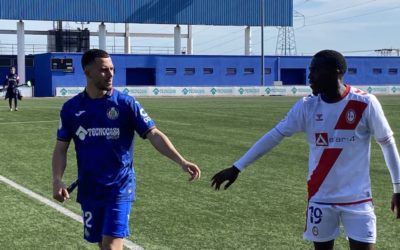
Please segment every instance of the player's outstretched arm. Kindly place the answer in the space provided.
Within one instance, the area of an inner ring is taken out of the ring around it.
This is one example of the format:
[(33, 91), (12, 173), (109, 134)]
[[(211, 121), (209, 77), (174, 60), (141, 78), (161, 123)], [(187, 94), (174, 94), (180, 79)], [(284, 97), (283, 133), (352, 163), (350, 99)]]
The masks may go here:
[(394, 137), (390, 136), (384, 140), (376, 140), (381, 147), (384, 157), (385, 161), (390, 173), (393, 185), (393, 193), (391, 203), (391, 209), (394, 213), (397, 219), (400, 219), (400, 159)]
[(62, 180), (63, 175), (66, 167), (67, 158), (67, 154), (69, 143), (70, 142), (65, 142), (57, 140), (56, 145), (54, 149), (52, 162), (53, 182), (53, 198), (60, 202), (64, 202), (65, 200), (69, 199), (69, 194), (65, 185)]
[(190, 178), (189, 181), (198, 180), (201, 176), (201, 172), (199, 167), (194, 163), (188, 161), (181, 156), (167, 136), (158, 129), (154, 128), (148, 132), (146, 136), (149, 140), (153, 146), (155, 148), (162, 154), (180, 165), (182, 169), (186, 172), (190, 174)]
[(211, 186), (215, 188), (215, 190), (219, 190), (222, 183), (223, 183), (226, 181), (228, 181), (226, 185), (224, 187), (225, 190), (232, 184), (234, 183), (238, 176), (240, 172), (240, 170), (234, 166), (232, 166), (232, 167), (224, 169), (214, 175), (211, 180), (212, 181)]

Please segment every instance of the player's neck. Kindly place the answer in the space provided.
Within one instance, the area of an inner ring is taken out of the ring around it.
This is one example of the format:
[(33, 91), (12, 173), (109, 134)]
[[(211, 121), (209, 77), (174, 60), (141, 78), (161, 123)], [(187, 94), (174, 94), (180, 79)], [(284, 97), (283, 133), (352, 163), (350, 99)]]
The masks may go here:
[(88, 83), (85, 89), (86, 92), (91, 99), (97, 99), (101, 98), (105, 96), (107, 92), (106, 90), (102, 90), (95, 87), (89, 84)]
[(341, 81), (337, 83), (339, 84), (338, 85), (337, 87), (334, 91), (330, 91), (321, 95), (325, 101), (330, 102), (335, 102), (340, 100), (348, 93), (348, 89), (346, 85)]

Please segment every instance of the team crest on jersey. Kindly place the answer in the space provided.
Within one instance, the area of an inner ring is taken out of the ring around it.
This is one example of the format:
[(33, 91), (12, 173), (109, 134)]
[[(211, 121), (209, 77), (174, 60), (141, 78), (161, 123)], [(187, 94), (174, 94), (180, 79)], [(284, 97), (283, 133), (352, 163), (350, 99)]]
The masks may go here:
[(312, 232), (314, 236), (318, 236), (319, 232), (317, 227), (315, 225), (312, 229)]
[(346, 114), (346, 122), (349, 124), (353, 124), (355, 122), (356, 118), (356, 113), (353, 109), (349, 109)]
[(84, 235), (87, 237), (91, 236), (90, 235), (90, 233), (88, 229), (86, 227), (84, 230)]
[(107, 110), (107, 117), (111, 120), (116, 120), (118, 117), (119, 116), (119, 112), (115, 107), (111, 107), (111, 108)]
[(316, 132), (315, 137), (316, 146), (327, 146), (329, 145), (328, 134), (326, 133), (317, 133)]

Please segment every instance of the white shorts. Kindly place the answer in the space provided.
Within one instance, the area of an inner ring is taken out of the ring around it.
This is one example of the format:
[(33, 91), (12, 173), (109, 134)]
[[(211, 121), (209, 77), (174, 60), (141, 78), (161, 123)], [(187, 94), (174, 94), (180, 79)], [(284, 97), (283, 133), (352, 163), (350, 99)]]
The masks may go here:
[(324, 242), (336, 239), (340, 233), (339, 228), (341, 223), (343, 223), (345, 235), (354, 240), (367, 243), (376, 243), (376, 217), (374, 211), (374, 207), (372, 202), (367, 202), (351, 205), (328, 205), (309, 202), (307, 209), (306, 227), (303, 235), (304, 239), (316, 242)]

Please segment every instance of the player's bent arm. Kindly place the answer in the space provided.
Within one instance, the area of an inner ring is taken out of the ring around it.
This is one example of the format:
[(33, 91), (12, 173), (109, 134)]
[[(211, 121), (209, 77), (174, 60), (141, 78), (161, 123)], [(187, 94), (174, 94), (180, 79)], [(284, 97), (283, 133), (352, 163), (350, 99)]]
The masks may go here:
[(180, 165), (184, 171), (188, 172), (191, 176), (191, 180), (200, 178), (201, 172), (197, 165), (188, 161), (183, 158), (166, 135), (157, 128), (153, 128), (146, 134), (146, 138), (150, 141), (154, 148), (163, 155), (167, 157)]
[(69, 142), (68, 142), (57, 140), (53, 153), (52, 164), (53, 187), (53, 197), (57, 200), (61, 202), (62, 202), (69, 198), (69, 195), (63, 182), (62, 183), (62, 178), (66, 167), (67, 161), (67, 153), (69, 145)]
[(378, 143), (381, 147), (387, 167), (388, 167), (391, 177), (392, 180), (394, 193), (400, 193), (400, 159), (398, 151), (396, 145), (395, 140), (393, 136), (391, 136), (381, 141), (377, 141)]
[(256, 142), (240, 159), (233, 164), (235, 167), (241, 171), (243, 171), (246, 167), (254, 162), (267, 153), (280, 143), (283, 139), (284, 135), (279, 132), (276, 128), (274, 128), (267, 133)]

